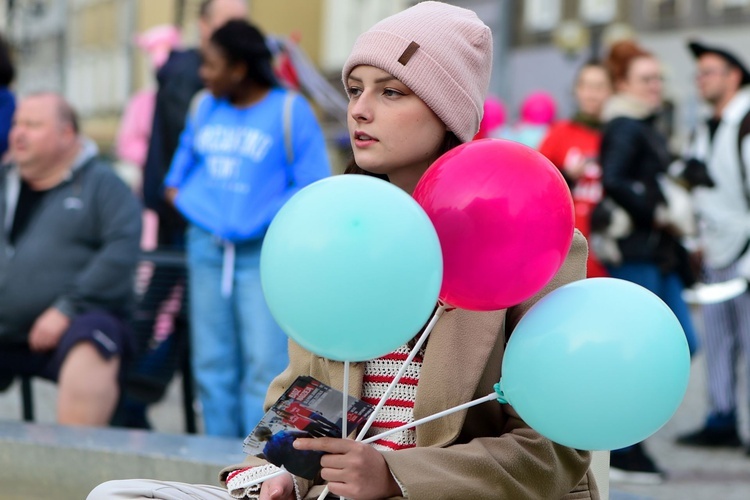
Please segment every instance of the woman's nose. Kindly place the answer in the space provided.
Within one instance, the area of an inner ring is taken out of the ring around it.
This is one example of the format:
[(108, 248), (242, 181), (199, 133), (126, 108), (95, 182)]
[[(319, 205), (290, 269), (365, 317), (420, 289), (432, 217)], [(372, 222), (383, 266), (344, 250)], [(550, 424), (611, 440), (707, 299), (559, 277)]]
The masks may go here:
[(372, 112), (368, 97), (364, 93), (355, 99), (350, 100), (349, 105), (349, 111), (352, 117), (357, 121), (368, 121), (372, 119)]

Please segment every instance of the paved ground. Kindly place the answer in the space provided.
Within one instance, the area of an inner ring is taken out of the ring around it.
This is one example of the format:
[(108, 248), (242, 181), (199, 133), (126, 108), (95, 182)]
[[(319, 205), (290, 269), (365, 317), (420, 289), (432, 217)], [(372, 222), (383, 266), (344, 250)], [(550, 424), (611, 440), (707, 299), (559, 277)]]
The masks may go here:
[[(704, 499), (743, 500), (750, 499), (750, 457), (745, 456), (743, 451), (705, 450), (675, 445), (674, 440), (677, 435), (693, 430), (701, 425), (705, 414), (704, 371), (703, 357), (699, 355), (693, 362), (690, 382), (685, 400), (672, 419), (660, 430), (646, 441), (646, 446), (654, 458), (669, 475), (669, 479), (661, 485), (651, 486), (640, 486), (615, 483), (610, 484), (613, 500), (655, 499), (664, 500)], [(747, 404), (742, 404), (741, 419), (744, 429), (750, 428), (748, 421)], [(745, 434), (743, 438), (747, 441), (750, 436)]]
[[(647, 441), (646, 445), (654, 457), (669, 474), (669, 480), (658, 486), (640, 486), (615, 483), (610, 485), (612, 500), (693, 500), (713, 499), (734, 500), (750, 500), (750, 457), (746, 457), (741, 451), (709, 451), (680, 447), (673, 444), (674, 436), (698, 427), (702, 422), (705, 410), (703, 358), (699, 355), (694, 361), (687, 396), (672, 420)], [(165, 399), (150, 410), (151, 420), (156, 430), (169, 433), (179, 433), (184, 431), (179, 387), (180, 381), (175, 379)], [(54, 386), (39, 381), (36, 385), (36, 402), (39, 422), (53, 422), (55, 393)], [(18, 392), (15, 387), (0, 396), (0, 419), (18, 419), (20, 415)], [(743, 399), (741, 414), (744, 429), (750, 429), (746, 399)], [(750, 443), (750, 437), (745, 433), (744, 438)], [(742, 391), (743, 397), (748, 391)]]

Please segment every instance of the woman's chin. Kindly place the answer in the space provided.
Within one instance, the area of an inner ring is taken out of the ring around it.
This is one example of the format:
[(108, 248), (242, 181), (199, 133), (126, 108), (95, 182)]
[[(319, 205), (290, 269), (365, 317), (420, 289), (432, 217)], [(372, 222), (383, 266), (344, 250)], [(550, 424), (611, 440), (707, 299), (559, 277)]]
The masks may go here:
[(371, 162), (366, 158), (360, 157), (358, 158), (355, 154), (355, 162), (357, 166), (371, 174), (383, 175), (387, 175), (386, 169), (378, 163)]

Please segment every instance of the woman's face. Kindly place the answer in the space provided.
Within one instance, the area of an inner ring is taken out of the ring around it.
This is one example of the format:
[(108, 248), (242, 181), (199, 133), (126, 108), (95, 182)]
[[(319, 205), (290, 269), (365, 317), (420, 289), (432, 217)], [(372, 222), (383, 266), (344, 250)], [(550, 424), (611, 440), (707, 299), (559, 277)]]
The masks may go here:
[(212, 43), (208, 43), (202, 54), (202, 63), (200, 67), (200, 76), (203, 81), (206, 88), (216, 97), (225, 97), (230, 95), (238, 87), (242, 80), (244, 75), (244, 70), (242, 66), (237, 64), (230, 64), (219, 47)]
[(575, 90), (575, 94), (578, 105), (579, 111), (585, 115), (593, 117), (599, 117), (605, 102), (610, 97), (612, 90), (610, 80), (606, 69), (600, 66), (585, 66), (581, 71), (578, 77)]
[(661, 66), (655, 58), (651, 57), (638, 57), (632, 61), (625, 80), (620, 82), (619, 90), (626, 93), (650, 106), (654, 109), (658, 108), (663, 103), (663, 79)]
[(446, 127), (429, 107), (405, 85), (387, 72), (372, 66), (356, 66), (349, 76), (347, 83), (347, 93), (349, 97), (348, 114), (348, 129), (356, 163), (361, 168), (373, 173), (388, 175), (390, 181), (410, 193), (423, 173), (437, 158), (446, 133)]

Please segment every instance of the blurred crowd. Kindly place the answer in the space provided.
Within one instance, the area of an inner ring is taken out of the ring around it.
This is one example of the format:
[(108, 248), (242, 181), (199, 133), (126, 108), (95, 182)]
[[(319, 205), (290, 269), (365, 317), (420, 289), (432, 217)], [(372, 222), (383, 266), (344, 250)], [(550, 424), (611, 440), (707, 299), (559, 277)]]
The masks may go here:
[[(201, 3), (199, 47), (184, 47), (178, 29), (160, 25), (138, 35), (136, 45), (148, 57), (157, 85), (135, 92), (125, 109), (117, 136), (114, 169), (103, 161), (95, 146), (81, 137), (75, 111), (59, 94), (39, 93), (16, 100), (12, 90), (14, 70), (9, 47), (0, 40), (0, 206), (4, 227), (0, 253), (0, 388), (6, 388), (17, 375), (41, 376), (56, 381), (60, 389), (57, 417), (61, 423), (149, 428), (147, 407), (162, 397), (183, 356), (189, 355), (206, 433), (244, 438), (262, 417), (262, 402), (271, 379), (287, 366), (286, 338), (265, 305), (258, 271), (262, 236), (275, 213), (298, 189), (332, 174), (324, 137), (309, 101), (315, 98), (297, 91), (300, 83), (288, 56), (248, 21), (245, 1), (208, 0)], [(607, 46), (604, 54), (581, 65), (572, 84), (575, 113), (562, 117), (554, 97), (543, 91), (529, 91), (515, 111), (494, 95), (487, 98), (477, 140), (493, 138), (517, 141), (542, 153), (558, 168), (571, 190), (576, 226), (589, 241), (588, 277), (616, 277), (640, 284), (658, 295), (680, 320), (691, 355), (703, 351), (706, 357), (709, 409), (704, 426), (678, 439), (685, 447), (743, 447), (738, 427), (737, 360), (743, 359), (750, 374), (750, 295), (745, 291), (750, 274), (750, 74), (741, 55), (697, 39), (684, 45), (695, 61), (694, 85), (705, 104), (706, 115), (679, 150), (672, 149), (670, 103), (666, 103), (662, 62), (634, 39)], [(665, 479), (660, 466), (641, 443), (611, 453), (612, 479), (652, 483)], [(148, 258), (159, 253), (185, 256), (178, 265)], [(690, 307), (701, 307), (703, 324), (695, 325)]]
[[(695, 88), (705, 103), (705, 115), (679, 150), (672, 149), (672, 102), (666, 102), (662, 61), (635, 40), (622, 40), (611, 45), (602, 59), (588, 61), (579, 68), (574, 84), (575, 112), (571, 117), (557, 117), (554, 98), (543, 92), (530, 92), (520, 104), (517, 123), (507, 123), (504, 104), (496, 98), (487, 99), (481, 137), (497, 137), (521, 142), (541, 152), (558, 167), (571, 189), (577, 226), (589, 241), (588, 277), (614, 277), (637, 283), (657, 294), (672, 310), (683, 327), (691, 356), (702, 350), (706, 358), (709, 412), (703, 427), (676, 439), (681, 445), (711, 448), (743, 446), (738, 427), (738, 360), (750, 365), (750, 299), (747, 289), (750, 236), (745, 228), (750, 216), (750, 187), (746, 178), (750, 156), (750, 74), (741, 57), (724, 48), (695, 40), (686, 42), (685, 49), (695, 58)], [(611, 450), (611, 479), (658, 484), (666, 476), (641, 442), (624, 450)], [(702, 309), (700, 315), (691, 314), (690, 306)], [(693, 317), (700, 317), (703, 323), (695, 325)]]

